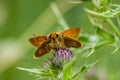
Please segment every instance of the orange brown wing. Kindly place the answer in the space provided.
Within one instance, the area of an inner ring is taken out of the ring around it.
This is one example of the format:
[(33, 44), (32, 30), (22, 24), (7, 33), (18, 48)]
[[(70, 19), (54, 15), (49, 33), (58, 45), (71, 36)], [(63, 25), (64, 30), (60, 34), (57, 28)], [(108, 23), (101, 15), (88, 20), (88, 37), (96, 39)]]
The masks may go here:
[(68, 37), (63, 37), (65, 46), (68, 48), (71, 47), (75, 47), (76, 48), (81, 47), (81, 43), (78, 41), (72, 38)]
[(47, 42), (43, 41), (45, 42), (41, 43), (41, 44), (37, 50), (36, 51), (34, 55), (34, 57), (39, 57), (44, 55), (45, 54), (46, 54), (50, 52), (50, 50), (48, 46)]
[(35, 47), (39, 47), (42, 42), (48, 38), (45, 36), (35, 36), (37, 37), (33, 37), (28, 40), (31, 42), (31, 45), (32, 43)]
[(74, 39), (77, 38), (80, 32), (80, 27), (75, 27), (77, 28), (71, 28), (62, 32), (63, 35), (66, 36), (70, 37)]

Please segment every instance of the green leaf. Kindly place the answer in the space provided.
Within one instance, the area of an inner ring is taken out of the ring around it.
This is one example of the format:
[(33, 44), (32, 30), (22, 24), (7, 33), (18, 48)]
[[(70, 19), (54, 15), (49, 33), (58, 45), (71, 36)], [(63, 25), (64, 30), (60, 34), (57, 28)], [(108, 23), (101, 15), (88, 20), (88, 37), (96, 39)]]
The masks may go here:
[(92, 0), (93, 4), (101, 11), (105, 11), (109, 9), (111, 0)]
[(73, 80), (80, 80), (80, 77), (83, 75), (92, 67), (97, 63), (98, 63), (99, 60), (97, 60), (91, 64), (82, 66), (78, 71), (79, 72), (77, 72), (70, 78)]
[(104, 17), (111, 17), (120, 16), (120, 7), (119, 7), (114, 10), (112, 10), (112, 9), (102, 13), (100, 14)]
[(72, 67), (74, 63), (76, 58), (74, 57), (69, 63), (65, 64), (64, 68), (63, 66), (63, 70), (62, 79), (65, 80), (69, 80), (70, 75), (72, 70)]
[(36, 68), (32, 69), (34, 68), (30, 69), (26, 68), (16, 67), (19, 69), (25, 71), (32, 73), (39, 74), (40, 73), (40, 69), (34, 69)]
[(96, 44), (94, 48), (96, 49), (103, 46), (110, 43), (108, 42), (110, 41), (104, 41), (106, 40), (99, 39)]
[(94, 53), (95, 51), (94, 47), (88, 49), (89, 52), (86, 57), (88, 57)]
[(97, 27), (96, 33), (100, 38), (101, 39), (111, 43), (114, 43), (115, 41), (114, 36), (112, 34), (105, 30), (101, 28)]
[(79, 71), (70, 78), (73, 80), (79, 80), (82, 75), (85, 75), (83, 74), (87, 72), (89, 68), (87, 66), (83, 66), (78, 70)]
[(47, 69), (32, 68), (30, 69), (26, 68), (16, 67), (19, 69), (27, 72), (32, 73), (32, 76), (34, 73), (34, 76), (40, 78), (44, 78), (42, 79), (46, 78), (49, 79), (47, 78), (53, 77), (53, 73), (52, 75), (49, 68), (49, 70)]
[(85, 7), (85, 11), (89, 13), (90, 14), (97, 16), (108, 18), (115, 17), (116, 16), (120, 16), (120, 7), (116, 7), (118, 8), (108, 10), (105, 12), (101, 12), (101, 13), (90, 10), (86, 8)]

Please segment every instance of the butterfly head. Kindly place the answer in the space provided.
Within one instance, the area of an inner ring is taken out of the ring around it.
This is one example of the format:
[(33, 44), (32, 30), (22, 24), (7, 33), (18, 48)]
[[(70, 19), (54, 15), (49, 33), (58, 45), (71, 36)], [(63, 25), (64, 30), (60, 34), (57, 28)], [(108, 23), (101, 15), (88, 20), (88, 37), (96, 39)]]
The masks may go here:
[(64, 40), (63, 39), (63, 35), (59, 33), (55, 32), (53, 32), (49, 34), (47, 38), (48, 43), (50, 47), (50, 48), (55, 49), (57, 49), (63, 46)]

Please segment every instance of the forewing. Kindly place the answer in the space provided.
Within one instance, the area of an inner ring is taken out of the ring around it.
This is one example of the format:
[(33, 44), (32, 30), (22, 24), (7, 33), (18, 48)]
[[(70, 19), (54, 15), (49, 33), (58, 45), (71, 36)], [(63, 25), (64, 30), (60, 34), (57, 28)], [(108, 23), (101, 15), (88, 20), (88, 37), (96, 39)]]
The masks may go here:
[(75, 47), (76, 48), (81, 47), (81, 43), (78, 41), (72, 38), (68, 37), (64, 37), (64, 43), (67, 48), (71, 47)]
[(32, 43), (35, 47), (39, 47), (42, 42), (48, 38), (45, 36), (35, 36), (37, 37), (33, 37), (28, 40), (31, 42), (31, 45)]
[(63, 35), (66, 36), (70, 37), (74, 39), (77, 38), (80, 32), (80, 27), (75, 27), (77, 28), (71, 28), (62, 32)]

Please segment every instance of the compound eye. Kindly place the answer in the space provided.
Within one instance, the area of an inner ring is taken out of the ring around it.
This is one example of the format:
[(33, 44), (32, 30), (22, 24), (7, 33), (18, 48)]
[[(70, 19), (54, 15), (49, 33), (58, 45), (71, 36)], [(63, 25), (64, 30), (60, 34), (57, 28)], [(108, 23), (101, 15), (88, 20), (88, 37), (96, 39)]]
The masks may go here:
[(49, 37), (51, 40), (51, 35)]
[(59, 35), (57, 33), (56, 35), (57, 39)]

